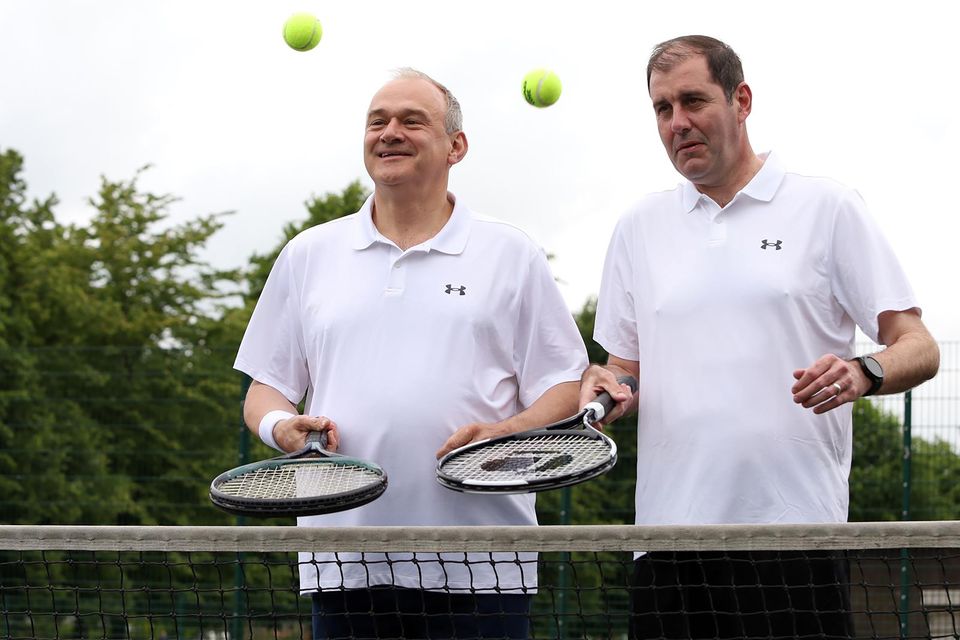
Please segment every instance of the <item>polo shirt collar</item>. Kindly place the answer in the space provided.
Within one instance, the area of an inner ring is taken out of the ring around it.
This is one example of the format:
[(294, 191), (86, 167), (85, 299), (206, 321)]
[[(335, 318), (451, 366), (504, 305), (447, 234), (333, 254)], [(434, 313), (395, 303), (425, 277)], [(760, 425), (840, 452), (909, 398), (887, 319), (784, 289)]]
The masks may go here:
[(771, 201), (785, 176), (785, 169), (773, 152), (767, 152), (759, 154), (764, 160), (763, 164), (758, 172), (753, 178), (740, 192), (754, 200), (766, 202)]
[[(453, 193), (447, 192), (447, 198), (455, 205), (450, 218), (440, 231), (433, 237), (418, 245), (421, 250), (428, 251), (434, 250), (449, 254), (459, 254), (464, 250), (469, 236), (472, 214), (466, 206), (459, 203)], [(373, 197), (372, 193), (357, 213), (353, 246), (354, 250), (363, 250), (378, 242), (393, 244), (378, 231), (372, 219)]]
[[(758, 172), (747, 185), (743, 187), (739, 193), (758, 201), (768, 202), (772, 200), (784, 177), (786, 172), (778, 157), (772, 151), (759, 154), (764, 160), (763, 164)], [(695, 209), (703, 194), (689, 181), (685, 181), (682, 185), (682, 205), (685, 212), (690, 213)]]
[(447, 199), (453, 203), (454, 208), (450, 218), (441, 230), (432, 238), (421, 244), (426, 250), (434, 250), (453, 255), (462, 253), (466, 245), (470, 230), (470, 224), (472, 217), (470, 210), (465, 205), (458, 203), (454, 194), (447, 192)]

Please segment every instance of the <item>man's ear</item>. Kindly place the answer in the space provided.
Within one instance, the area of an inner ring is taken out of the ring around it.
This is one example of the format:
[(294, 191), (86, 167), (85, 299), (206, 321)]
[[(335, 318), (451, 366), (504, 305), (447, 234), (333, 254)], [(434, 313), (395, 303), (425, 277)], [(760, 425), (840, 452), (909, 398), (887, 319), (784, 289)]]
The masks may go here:
[(734, 93), (733, 98), (738, 107), (738, 114), (741, 125), (752, 111), (752, 91), (749, 86), (745, 82), (741, 82)]
[(451, 166), (461, 161), (466, 155), (468, 148), (468, 141), (463, 131), (458, 131), (451, 139), (452, 144), (451, 149), (448, 155), (448, 162)]

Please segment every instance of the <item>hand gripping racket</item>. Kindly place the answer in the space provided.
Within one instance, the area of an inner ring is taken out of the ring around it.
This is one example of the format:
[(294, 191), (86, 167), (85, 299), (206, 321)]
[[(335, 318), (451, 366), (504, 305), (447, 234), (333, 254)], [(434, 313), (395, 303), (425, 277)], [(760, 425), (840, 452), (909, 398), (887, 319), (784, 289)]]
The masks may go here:
[(216, 477), (211, 484), (209, 495), (214, 505), (232, 514), (265, 517), (298, 516), (323, 514), (346, 510), (371, 502), (383, 493), (387, 485), (387, 475), (377, 464), (326, 451), (326, 432), (313, 431), (308, 436), (306, 446), (298, 451), (274, 458), (234, 468)]
[[(617, 448), (614, 441), (592, 426), (601, 419), (617, 404), (608, 393), (603, 392), (574, 416), (544, 427), (472, 443), (448, 453), (438, 461), (437, 478), (441, 485), (454, 490), (471, 493), (527, 493), (570, 486), (598, 476), (610, 470), (617, 462)], [(638, 383), (631, 375), (617, 379), (622, 384), (628, 384), (635, 393)]]

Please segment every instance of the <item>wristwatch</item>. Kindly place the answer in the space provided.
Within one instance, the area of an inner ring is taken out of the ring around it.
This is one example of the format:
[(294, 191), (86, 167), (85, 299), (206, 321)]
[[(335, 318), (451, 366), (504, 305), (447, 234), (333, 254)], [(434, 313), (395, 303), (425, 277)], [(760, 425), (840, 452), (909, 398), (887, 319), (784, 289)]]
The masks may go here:
[(884, 379), (884, 372), (882, 366), (874, 357), (868, 355), (854, 358), (859, 364), (863, 372), (871, 382), (871, 386), (863, 396), (869, 396), (875, 394), (882, 386)]

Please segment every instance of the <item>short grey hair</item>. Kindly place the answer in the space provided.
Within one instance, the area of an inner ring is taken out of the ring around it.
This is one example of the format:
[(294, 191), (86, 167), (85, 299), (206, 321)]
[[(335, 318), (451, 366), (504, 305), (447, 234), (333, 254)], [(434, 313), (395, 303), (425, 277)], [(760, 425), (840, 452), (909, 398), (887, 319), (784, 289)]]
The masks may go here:
[(402, 79), (419, 79), (427, 81), (438, 89), (444, 96), (446, 101), (447, 107), (444, 120), (445, 130), (447, 134), (452, 134), (463, 130), (463, 117), (460, 103), (448, 88), (425, 73), (410, 67), (403, 67), (394, 71), (393, 78), (397, 80)]

